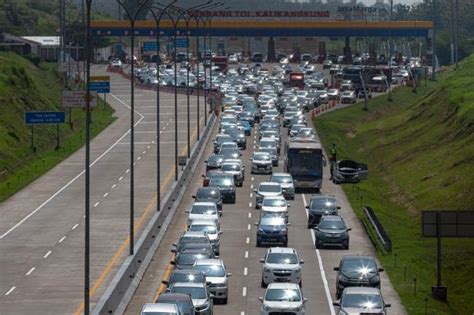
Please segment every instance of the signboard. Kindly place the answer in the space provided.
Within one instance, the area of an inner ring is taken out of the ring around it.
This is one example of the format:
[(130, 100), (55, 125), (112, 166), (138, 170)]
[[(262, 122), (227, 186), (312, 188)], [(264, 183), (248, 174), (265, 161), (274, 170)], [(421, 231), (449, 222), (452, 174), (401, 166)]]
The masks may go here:
[(188, 42), (187, 38), (177, 38), (176, 41), (176, 47), (179, 48), (187, 48), (188, 46)]
[(157, 47), (157, 43), (158, 42), (154, 41), (143, 42), (143, 52), (155, 52), (159, 50), (159, 44)]
[(454, 210), (450, 211), (448, 209), (443, 211), (422, 211), (422, 233), (424, 237), (438, 237), (438, 226), (440, 229), (440, 237), (474, 237), (474, 210), (462, 210), (458, 211)]
[(98, 93), (110, 93), (110, 82), (108, 81), (93, 81), (89, 83), (89, 87), (91, 91), (94, 91)]
[(26, 112), (25, 115), (25, 123), (30, 125), (35, 124), (60, 124), (65, 122), (65, 113), (63, 112)]
[[(68, 108), (85, 108), (86, 106), (86, 98), (87, 100), (86, 91), (84, 90), (74, 91), (64, 90), (62, 96), (62, 106)], [(97, 107), (97, 92), (95, 91), (91, 91), (90, 94), (90, 107), (92, 108)]]
[(90, 81), (110, 81), (110, 76), (90, 76)]

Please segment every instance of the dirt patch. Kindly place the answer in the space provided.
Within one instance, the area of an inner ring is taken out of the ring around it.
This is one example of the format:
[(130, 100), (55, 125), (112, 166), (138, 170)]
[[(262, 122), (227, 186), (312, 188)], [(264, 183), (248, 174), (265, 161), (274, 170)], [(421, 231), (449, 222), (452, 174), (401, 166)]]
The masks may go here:
[(351, 139), (355, 138), (356, 134), (356, 130), (353, 126), (352, 128), (350, 128), (346, 134), (346, 137), (350, 139)]

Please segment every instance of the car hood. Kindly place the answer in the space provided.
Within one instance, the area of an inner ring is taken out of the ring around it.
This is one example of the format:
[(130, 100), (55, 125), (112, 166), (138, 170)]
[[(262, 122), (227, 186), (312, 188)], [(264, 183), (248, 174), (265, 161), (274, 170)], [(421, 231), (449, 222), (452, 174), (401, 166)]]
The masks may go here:
[(377, 273), (375, 270), (365, 274), (359, 271), (355, 270), (352, 270), (348, 271), (342, 271), (341, 274), (351, 279), (358, 279), (360, 280), (369, 279), (377, 275)]
[(283, 188), (291, 188), (293, 187), (293, 183), (280, 183), (280, 186)]
[(192, 299), (192, 300), (194, 307), (199, 307), (205, 304), (206, 304), (207, 300), (208, 299)]
[(352, 308), (343, 308), (343, 309), (346, 313), (346, 314), (350, 315), (369, 314), (384, 314), (383, 310), (381, 309), (373, 309), (367, 310), (369, 309), (354, 308), (350, 307)]
[(319, 231), (325, 234), (338, 234), (345, 233), (346, 231), (346, 229), (340, 229), (336, 230), (332, 229), (320, 229)]
[(267, 263), (266, 262), (265, 267), (275, 270), (275, 269), (286, 270), (295, 270), (300, 268), (300, 265), (298, 264), (279, 264)]
[(287, 212), (287, 207), (268, 207), (262, 206), (261, 210), (263, 211), (272, 212)]
[(334, 213), (337, 211), (334, 209), (318, 208), (310, 208), (310, 210), (308, 210), (312, 213), (325, 214), (329, 214)]
[(206, 276), (206, 281), (211, 282), (213, 284), (221, 284), (226, 283), (227, 278), (225, 277), (212, 277)]
[(259, 195), (267, 197), (272, 196), (279, 196), (282, 194), (279, 192), (262, 192), (258, 191), (258, 193)]
[(270, 160), (254, 160), (253, 158), (252, 163), (259, 164), (271, 164), (272, 161)]
[(192, 220), (217, 220), (218, 218), (218, 214), (211, 215), (197, 214), (189, 214), (189, 219)]

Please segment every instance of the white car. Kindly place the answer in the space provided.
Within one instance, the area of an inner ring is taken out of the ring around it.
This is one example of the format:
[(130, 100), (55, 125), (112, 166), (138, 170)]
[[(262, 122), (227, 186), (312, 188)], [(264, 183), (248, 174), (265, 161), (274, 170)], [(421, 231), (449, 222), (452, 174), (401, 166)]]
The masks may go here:
[(236, 55), (229, 55), (228, 59), (228, 63), (231, 64), (236, 64), (238, 63), (238, 59)]
[(261, 286), (264, 287), (271, 283), (278, 282), (278, 283), (282, 282), (295, 283), (301, 286), (302, 282), (302, 274), (304, 261), (300, 259), (296, 250), (292, 248), (274, 247), (269, 249), (264, 257), (259, 261), (263, 264), (262, 269), (262, 273)]
[(288, 209), (290, 205), (287, 203), (286, 199), (282, 196), (268, 196), (263, 198), (263, 200), (261, 204), (261, 208), (262, 212), (271, 212), (280, 214), (286, 216), (288, 216)]
[(223, 304), (227, 304), (228, 298), (228, 279), (232, 274), (227, 272), (224, 263), (221, 259), (199, 259), (194, 263), (193, 270), (201, 271), (206, 278), (206, 282), (210, 282), (209, 288), (209, 292), (214, 296), (214, 299), (222, 300)]
[(113, 59), (111, 62), (111, 67), (114, 68), (122, 68), (122, 64), (121, 60), (117, 59)]
[(354, 91), (344, 91), (341, 96), (340, 101), (341, 99), (341, 103), (356, 103), (357, 97)]
[(333, 305), (339, 307), (339, 314), (387, 314), (387, 308), (391, 306), (391, 305), (384, 302), (380, 289), (369, 287), (349, 287), (344, 289), (341, 298), (338, 302), (334, 302)]
[(194, 202), (190, 209), (184, 211), (189, 214), (188, 221), (188, 226), (190, 226), (194, 220), (211, 220), (216, 223), (219, 230), (220, 228), (219, 213), (216, 204), (213, 202)]
[(215, 255), (219, 256), (220, 248), (220, 236), (222, 233), (218, 228), (214, 221), (210, 220), (193, 220), (188, 230), (194, 232), (202, 232), (206, 233), (213, 247)]
[(260, 208), (262, 202), (265, 197), (272, 197), (283, 196), (282, 193), (281, 185), (279, 183), (273, 182), (261, 182), (258, 189), (254, 189), (256, 199), (255, 206), (256, 209)]
[(293, 181), (292, 175), (288, 173), (273, 173), (270, 179), (271, 182), (279, 182), (282, 188), (282, 192), (285, 197), (285, 198), (293, 200), (295, 199), (295, 189)]
[(329, 91), (328, 89), (327, 95), (330, 100), (339, 100), (340, 98), (340, 93), (338, 89), (330, 89)]
[(175, 315), (180, 315), (177, 305), (168, 303), (146, 303), (143, 307), (141, 313), (141, 315), (154, 315), (161, 314), (172, 315), (177, 314)]
[(262, 303), (260, 315), (281, 314), (305, 315), (305, 304), (307, 300), (303, 295), (298, 284), (290, 283), (273, 283), (268, 285), (264, 297), (260, 297), (259, 299)]

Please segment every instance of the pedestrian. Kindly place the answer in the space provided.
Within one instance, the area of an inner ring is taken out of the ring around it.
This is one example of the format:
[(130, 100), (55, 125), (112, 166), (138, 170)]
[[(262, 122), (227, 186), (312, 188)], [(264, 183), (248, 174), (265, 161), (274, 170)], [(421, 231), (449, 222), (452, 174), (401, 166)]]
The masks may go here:
[(330, 180), (334, 179), (333, 178), (334, 169), (336, 168), (337, 158), (337, 151), (335, 143), (332, 143), (332, 145), (330, 151), (330, 173), (331, 175)]

